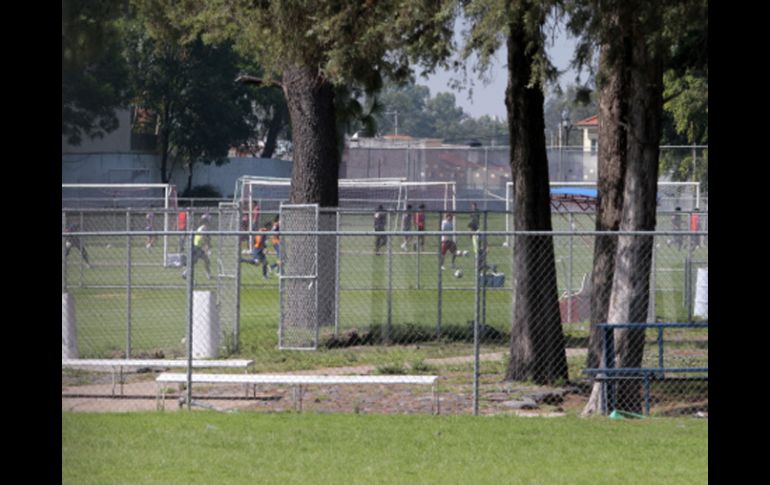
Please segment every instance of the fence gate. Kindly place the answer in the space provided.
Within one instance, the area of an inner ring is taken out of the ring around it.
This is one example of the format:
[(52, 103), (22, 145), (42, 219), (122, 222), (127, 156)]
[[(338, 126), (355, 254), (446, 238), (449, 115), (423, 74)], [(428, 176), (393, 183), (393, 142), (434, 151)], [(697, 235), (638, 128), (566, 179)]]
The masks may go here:
[[(317, 204), (296, 205), (292, 204), (282, 204), (280, 208), (280, 221), (281, 239), (279, 285), (280, 304), (279, 349), (314, 350), (318, 347), (319, 333), (318, 290), (318, 235), (308, 233), (318, 231), (319, 221), (319, 209)], [(307, 234), (288, 235), (283, 233), (293, 231)]]
[[(214, 245), (216, 263), (213, 259), (211, 264), (216, 264), (216, 272), (217, 304), (219, 308), (219, 317), (224, 345), (228, 352), (238, 352), (240, 340), (240, 243), (238, 237), (228, 236), (221, 233), (216, 237)], [(236, 204), (228, 203), (220, 203), (217, 212), (218, 231), (239, 231), (239, 210)]]

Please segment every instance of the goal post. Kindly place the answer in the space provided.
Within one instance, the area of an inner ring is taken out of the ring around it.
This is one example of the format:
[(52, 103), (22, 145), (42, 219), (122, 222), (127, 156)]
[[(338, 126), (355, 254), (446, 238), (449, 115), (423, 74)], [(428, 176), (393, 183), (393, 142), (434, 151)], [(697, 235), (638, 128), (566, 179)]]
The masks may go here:
[[(372, 210), (381, 204), (385, 210), (405, 210), (408, 203), (416, 207), (423, 202), (428, 210), (452, 211), (456, 209), (456, 182), (430, 182), (410, 181), (400, 178), (362, 178), (360, 179), (338, 179), (339, 208)], [(234, 194), (235, 202), (245, 207), (251, 207), (253, 202), (258, 202), (262, 211), (277, 212), (281, 204), (288, 202), (291, 182), (289, 178), (243, 176), (237, 180)]]
[[(673, 211), (677, 207), (685, 211), (700, 209), (700, 183), (694, 182), (658, 181), (657, 199), (658, 210), (665, 211)], [(506, 197), (505, 201), (506, 215), (506, 231), (513, 231), (513, 207), (514, 201), (513, 182), (507, 182), (506, 187)], [(596, 182), (550, 182), (551, 191), (568, 188), (585, 189), (591, 189), (596, 190), (597, 186)]]
[[(112, 184), (88, 183), (71, 183), (62, 185), (62, 212), (112, 209), (130, 211), (152, 213), (154, 218), (154, 209), (162, 209), (162, 229), (164, 233), (175, 229), (173, 212), (178, 208), (176, 185), (170, 184), (150, 184), (134, 183)], [(116, 227), (99, 219), (90, 229), (97, 231), (126, 230), (125, 226), (121, 221), (121, 226)], [(163, 264), (168, 265), (169, 245), (168, 235), (164, 235), (162, 239), (163, 247)], [(81, 226), (80, 230), (87, 229)]]

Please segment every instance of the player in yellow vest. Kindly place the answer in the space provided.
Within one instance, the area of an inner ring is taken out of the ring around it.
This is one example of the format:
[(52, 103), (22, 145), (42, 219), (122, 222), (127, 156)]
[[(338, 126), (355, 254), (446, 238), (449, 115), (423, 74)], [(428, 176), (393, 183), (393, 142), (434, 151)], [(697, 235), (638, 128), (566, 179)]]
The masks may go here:
[[(197, 228), (193, 237), (192, 260), (189, 264), (188, 268), (194, 265), (201, 258), (204, 262), (206, 272), (208, 279), (212, 279), (208, 254), (211, 248), (210, 236), (205, 232), (207, 231), (210, 217), (207, 213), (202, 218), (201, 225)], [(187, 268), (182, 272), (182, 277), (186, 279), (187, 273)]]

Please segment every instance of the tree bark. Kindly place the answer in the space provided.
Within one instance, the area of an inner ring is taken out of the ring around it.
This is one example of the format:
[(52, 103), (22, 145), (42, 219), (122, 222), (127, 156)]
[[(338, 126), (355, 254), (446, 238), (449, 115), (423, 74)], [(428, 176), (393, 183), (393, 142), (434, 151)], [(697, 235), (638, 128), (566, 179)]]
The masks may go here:
[(309, 67), (297, 66), (286, 69), (283, 76), (283, 86), (292, 125), (293, 143), (293, 165), (290, 196), (290, 202), (294, 204), (318, 203), (320, 207), (338, 207), (338, 179), (339, 161), (337, 143), (333, 85), (321, 77), (317, 70)]
[[(333, 85), (322, 77), (315, 68), (296, 66), (285, 69), (283, 75), (283, 87), (292, 126), (293, 146), (293, 164), (290, 194), (290, 204), (317, 204), (321, 207), (338, 207), (338, 195), (339, 152), (337, 148), (336, 121)], [(309, 313), (305, 317), (308, 325), (330, 326), (334, 324), (334, 310), (336, 306), (335, 277), (337, 236), (318, 236), (316, 257), (319, 295), (317, 313), (309, 310), (316, 305), (306, 305)], [(336, 230), (336, 219), (321, 214), (319, 221), (319, 230)]]
[(274, 106), (274, 110), (273, 115), (268, 125), (268, 129), (264, 148), (260, 155), (261, 158), (271, 158), (276, 148), (277, 139), (284, 122), (284, 113), (281, 106)]
[(161, 128), (160, 133), (161, 141), (160, 145), (161, 149), (161, 179), (162, 183), (169, 183), (170, 175), (168, 168), (168, 162), (170, 147), (170, 129), (169, 125), (170, 113), (170, 103), (165, 101), (161, 117)]
[[(630, 60), (630, 51), (627, 36), (619, 38), (617, 53), (610, 53), (611, 46), (605, 44), (601, 47), (600, 58), (599, 126), (598, 137), (601, 142), (598, 148), (598, 199), (595, 230), (600, 231), (617, 231), (620, 226), (627, 159), (626, 146), (627, 142), (629, 79), (628, 67)], [(602, 346), (602, 334), (595, 324), (607, 322), (618, 237), (610, 235), (600, 235), (595, 238), (592, 278), (591, 309), (591, 325), (587, 363), (587, 367), (594, 368), (601, 366)]]
[[(636, 25), (633, 40), (633, 61), (631, 68), (630, 122), (628, 138), (628, 165), (625, 180), (623, 213), (620, 227), (621, 231), (654, 231), (656, 223), (656, 206), (659, 152), (662, 118), (663, 69), (658, 45), (652, 44), (642, 26)], [(612, 323), (643, 323), (647, 321), (650, 290), (650, 277), (654, 236), (619, 236), (608, 319)], [(621, 329), (615, 331), (617, 367), (642, 367), (645, 329)], [(641, 384), (640, 380), (620, 380), (617, 387), (618, 409), (639, 413), (642, 409)]]
[[(531, 380), (540, 384), (550, 384), (569, 378), (559, 308), (553, 242), (552, 236), (517, 236), (514, 240), (514, 289), (515, 303), (510, 346), (510, 356), (505, 380)], [(510, 35), (507, 41), (509, 78), (506, 94), (506, 105), (508, 114), (511, 145), (511, 165), (514, 184), (514, 230), (519, 231), (551, 231), (550, 194), (547, 157), (545, 148), (544, 121), (544, 97), (540, 84), (530, 85), (533, 56), (527, 45), (534, 40), (524, 31), (523, 18), (510, 21)]]

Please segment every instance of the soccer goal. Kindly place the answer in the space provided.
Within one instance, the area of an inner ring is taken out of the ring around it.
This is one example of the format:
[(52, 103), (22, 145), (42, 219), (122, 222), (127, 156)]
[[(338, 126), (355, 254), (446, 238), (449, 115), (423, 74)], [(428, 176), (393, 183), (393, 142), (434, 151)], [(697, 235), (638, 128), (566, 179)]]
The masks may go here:
[[(125, 214), (136, 215), (133, 227), (145, 228), (147, 224), (154, 225), (156, 220), (161, 220), (161, 226), (154, 228), (165, 232), (175, 229), (173, 212), (177, 207), (177, 188), (172, 184), (62, 184), (62, 210), (65, 215), (67, 226), (76, 225), (78, 231), (98, 232), (103, 231), (122, 231), (127, 229)], [(169, 237), (164, 234), (162, 241), (164, 265), (167, 265), (169, 252)], [(156, 209), (160, 214), (155, 214)]]
[[(595, 182), (550, 182), (550, 187), (552, 198), (552, 207), (555, 212), (591, 212), (595, 210), (590, 200), (597, 197), (597, 186)], [(672, 211), (677, 207), (686, 211), (700, 208), (700, 184), (696, 182), (686, 182), (658, 181), (657, 207), (659, 211)], [(513, 182), (507, 182), (506, 187), (506, 231), (513, 231), (513, 207), (514, 197)]]
[[(339, 191), (339, 208), (372, 210), (381, 204), (385, 210), (404, 210), (409, 203), (415, 208), (423, 203), (427, 209), (448, 211), (456, 209), (456, 189), (455, 182), (413, 182), (398, 178), (378, 178), (374, 179), (340, 179), (338, 183)], [(278, 212), (281, 203), (288, 203), (291, 181), (287, 178), (243, 176), (236, 181), (235, 202), (243, 207), (251, 207), (253, 202), (257, 202), (263, 212)]]

